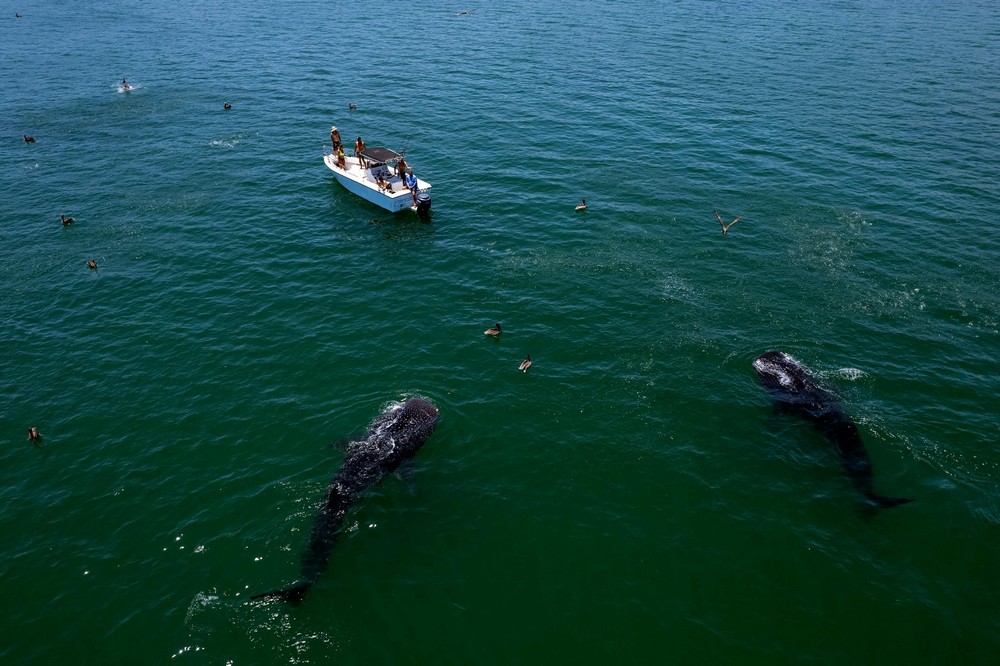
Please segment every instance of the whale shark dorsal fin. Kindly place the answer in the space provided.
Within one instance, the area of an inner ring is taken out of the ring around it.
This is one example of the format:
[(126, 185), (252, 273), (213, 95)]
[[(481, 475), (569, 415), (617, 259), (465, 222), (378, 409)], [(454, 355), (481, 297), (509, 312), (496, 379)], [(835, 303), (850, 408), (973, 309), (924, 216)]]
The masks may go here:
[(868, 496), (868, 500), (876, 506), (880, 508), (891, 508), (907, 504), (915, 500), (911, 498), (902, 498), (877, 495), (872, 495)]
[(312, 583), (306, 582), (291, 587), (251, 596), (249, 601), (262, 600), (266, 602), (271, 601), (282, 601), (297, 606), (301, 604), (306, 594), (312, 586)]

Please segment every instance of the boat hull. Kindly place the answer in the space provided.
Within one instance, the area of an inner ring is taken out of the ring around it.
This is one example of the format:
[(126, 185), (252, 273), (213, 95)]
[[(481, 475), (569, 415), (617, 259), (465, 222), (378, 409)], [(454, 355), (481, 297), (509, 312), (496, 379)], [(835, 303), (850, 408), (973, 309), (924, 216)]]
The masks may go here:
[[(346, 158), (347, 169), (342, 169), (336, 165), (335, 156), (331, 154), (325, 154), (323, 159), (325, 164), (333, 173), (338, 182), (350, 192), (390, 212), (398, 212), (406, 210), (415, 210), (413, 196), (397, 176), (392, 176), (388, 178), (393, 190), (391, 194), (379, 189), (371, 169), (361, 169), (355, 157)], [(429, 194), (431, 184), (418, 178), (418, 194), (425, 193)]]

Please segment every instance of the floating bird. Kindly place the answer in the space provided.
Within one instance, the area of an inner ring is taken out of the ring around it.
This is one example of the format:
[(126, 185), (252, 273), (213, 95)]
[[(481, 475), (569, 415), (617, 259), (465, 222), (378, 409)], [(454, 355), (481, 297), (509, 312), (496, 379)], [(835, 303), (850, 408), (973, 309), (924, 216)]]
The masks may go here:
[(224, 102), (224, 109), (228, 110), (232, 108), (232, 105), (227, 101), (228, 102)]
[(24, 18), (22, 17), (24, 16), (19, 13), (15, 13), (15, 17), (18, 18)]
[(351, 102), (348, 106), (349, 110), (355, 110), (357, 109), (357, 105), (355, 103)]
[(484, 334), (488, 336), (498, 336), (502, 331), (501, 325), (498, 321), (494, 326), (484, 331)]
[(23, 139), (25, 143), (34, 143), (36, 139), (32, 136), (25, 135), (24, 134)]
[(41, 441), (41, 436), (36, 427), (29, 427), (27, 430), (28, 436), (28, 440), (33, 442), (37, 442)]
[(529, 354), (526, 354), (526, 360), (522, 361), (518, 369), (522, 372), (526, 372), (531, 366), (532, 362)]
[(66, 217), (65, 215), (60, 215), (61, 223), (62, 221), (63, 225), (67, 225), (71, 224), (75, 221), (74, 218), (70, 217)]
[(713, 211), (719, 222), (722, 227), (722, 233), (723, 235), (727, 234), (728, 230), (740, 220), (743, 216), (742, 214), (740, 215), (727, 225), (723, 221), (717, 210)]
[(458, 16), (468, 15), (476, 11), (477, 11), (478, 8), (474, 8), (470, 10), (464, 10), (460, 12), (455, 14), (456, 18)]
[(576, 211), (581, 211), (587, 209), (587, 205), (585, 199), (582, 199), (580, 204), (578, 204), (575, 208)]
[(96, 260), (91, 259), (87, 261), (87, 266), (92, 269), (97, 269), (98, 267), (95, 261)]

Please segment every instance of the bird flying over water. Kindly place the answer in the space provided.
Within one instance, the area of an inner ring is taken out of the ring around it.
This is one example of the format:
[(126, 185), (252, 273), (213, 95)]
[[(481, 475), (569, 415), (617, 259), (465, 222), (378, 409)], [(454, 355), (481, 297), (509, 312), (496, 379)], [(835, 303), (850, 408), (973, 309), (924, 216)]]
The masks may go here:
[(728, 230), (739, 221), (743, 216), (742, 214), (733, 220), (728, 224), (724, 223), (722, 219), (717, 210), (713, 211), (714, 212), (722, 228), (722, 233), (723, 235), (727, 234)]

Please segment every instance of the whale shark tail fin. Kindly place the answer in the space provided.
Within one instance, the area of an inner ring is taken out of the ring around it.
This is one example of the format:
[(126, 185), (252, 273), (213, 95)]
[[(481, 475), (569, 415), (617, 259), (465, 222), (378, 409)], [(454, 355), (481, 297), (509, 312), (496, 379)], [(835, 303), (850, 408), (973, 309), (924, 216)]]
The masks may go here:
[(262, 599), (272, 601), (283, 601), (291, 604), (297, 606), (301, 604), (306, 594), (313, 584), (307, 582), (292, 587), (251, 596), (251, 600)]
[(911, 498), (901, 498), (876, 495), (870, 495), (868, 498), (873, 504), (880, 508), (891, 508), (915, 501)]

